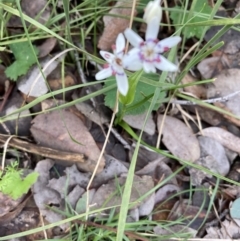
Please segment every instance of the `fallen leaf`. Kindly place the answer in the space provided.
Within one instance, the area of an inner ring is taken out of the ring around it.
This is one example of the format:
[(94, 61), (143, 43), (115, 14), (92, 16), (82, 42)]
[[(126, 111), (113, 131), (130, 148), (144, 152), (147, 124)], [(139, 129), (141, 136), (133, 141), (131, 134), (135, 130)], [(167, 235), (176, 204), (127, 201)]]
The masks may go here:
[[(163, 137), (162, 140), (164, 144), (172, 154), (178, 157), (178, 158), (192, 162), (195, 162), (200, 156), (200, 149), (198, 141), (192, 130), (188, 128), (185, 124), (176, 118), (170, 116), (166, 116), (163, 127), (162, 132)], [(157, 125), (159, 130), (163, 120), (163, 115), (158, 115)]]
[[(155, 183), (157, 183), (161, 180), (162, 181), (169, 177), (169, 176), (173, 174), (172, 170), (170, 168), (165, 162), (167, 158), (165, 157), (161, 157), (156, 160), (151, 162), (141, 169), (136, 172), (135, 174), (138, 175), (148, 175), (152, 177)], [(167, 183), (169, 183), (177, 185), (177, 181), (175, 176), (171, 178)]]
[(239, 238), (239, 227), (234, 221), (225, 219), (225, 220), (221, 222), (221, 227), (210, 227), (206, 229), (207, 235), (204, 236), (203, 239), (208, 240), (214, 239), (221, 240), (238, 240), (234, 238), (236, 237)]
[[(50, 17), (50, 9), (47, 3), (47, 0), (30, 0), (32, 1), (25, 0), (21, 0), (21, 2), (20, 3), (22, 12), (28, 16), (34, 19), (36, 18), (36, 20), (40, 23), (44, 25), (49, 19)], [(8, 27), (22, 27), (22, 22), (21, 18), (13, 14), (8, 22)], [(28, 26), (31, 24), (27, 21), (25, 21), (26, 26)]]
[[(36, 142), (45, 147), (49, 147), (63, 151), (66, 151), (84, 154), (87, 161), (82, 163), (78, 162), (77, 165), (81, 170), (92, 172), (94, 170), (100, 154), (100, 151), (97, 146), (93, 138), (85, 126), (82, 122), (81, 119), (72, 113), (66, 110), (58, 111), (38, 115), (33, 121), (33, 124), (31, 128), (31, 132)], [(103, 156), (98, 167), (98, 172), (101, 172), (104, 166), (105, 160)], [(65, 166), (70, 164), (65, 162)]]
[(91, 187), (98, 187), (104, 184), (110, 180), (115, 178), (116, 177), (117, 177), (124, 173), (128, 173), (128, 169), (118, 160), (108, 155), (105, 155), (106, 161), (105, 167), (104, 167), (103, 171), (98, 174), (95, 176), (92, 184)]
[(183, 201), (177, 201), (174, 206), (171, 213), (168, 218), (168, 221), (175, 221), (180, 219), (181, 218), (183, 224), (185, 224), (185, 226), (189, 226), (189, 227), (194, 229), (197, 230), (202, 226), (203, 222), (207, 222), (213, 219), (215, 216), (212, 212), (208, 212), (207, 210), (202, 209), (202, 207), (199, 207), (193, 206), (188, 203), (180, 203)]
[[(38, 97), (48, 92), (48, 87), (45, 80), (40, 71), (38, 65), (34, 65), (28, 72), (27, 74), (19, 79), (17, 83), (18, 87), (18, 91), (19, 90), (26, 95), (29, 95), (34, 97)], [(51, 58), (49, 57), (45, 57), (44, 59), (40, 61), (40, 65), (42, 66), (42, 70), (42, 71), (45, 76), (45, 78), (56, 68), (60, 61), (64, 59), (65, 55), (61, 55), (58, 59), (53, 61), (49, 64), (51, 60)], [(45, 67), (47, 69), (43, 70)]]
[[(123, 119), (126, 123), (132, 127), (137, 129), (142, 130), (143, 128), (144, 123), (147, 112), (144, 112), (144, 113), (136, 115), (125, 115)], [(153, 120), (152, 115), (150, 115), (144, 127), (144, 132), (145, 132), (150, 135), (154, 135), (155, 133), (156, 126), (154, 121)]]
[(217, 127), (210, 127), (202, 130), (201, 133), (205, 136), (211, 137), (212, 138), (216, 140), (224, 146), (233, 151), (240, 153), (240, 138), (225, 130), (221, 128)]
[(177, 185), (171, 184), (168, 184), (164, 185), (165, 186), (159, 188), (155, 195), (155, 204), (156, 204), (165, 200), (172, 195), (172, 194), (180, 191), (180, 189)]
[(224, 121), (224, 117), (219, 113), (210, 109), (205, 107), (199, 106), (193, 105), (195, 106), (188, 105), (184, 108), (194, 113), (195, 114), (197, 112), (201, 119), (213, 126), (221, 125), (219, 124)]
[(190, 84), (192, 83), (193, 85), (186, 87), (184, 87), (184, 91), (191, 93), (192, 95), (200, 99), (205, 99), (206, 97), (206, 90), (204, 86), (202, 85), (194, 85), (194, 81), (195, 82), (198, 80), (196, 79), (191, 75), (190, 74), (186, 74), (182, 80), (182, 84)]
[(201, 74), (202, 78), (206, 79), (210, 79), (214, 77), (220, 73), (223, 69), (228, 69), (230, 66), (230, 62), (227, 56), (228, 55), (222, 54), (222, 56), (219, 56), (207, 58), (202, 60), (197, 66), (197, 68)]
[[(109, 207), (109, 209), (114, 206), (118, 206), (116, 208), (116, 212), (118, 213), (120, 209), (119, 206), (120, 206), (122, 201), (121, 196), (121, 195), (123, 191), (126, 179), (126, 177), (122, 177), (118, 178), (115, 178), (111, 180), (107, 183), (101, 186), (96, 192), (92, 200), (92, 205), (95, 204), (93, 209), (97, 209), (103, 207)], [(140, 177), (135, 175), (134, 177), (131, 194), (130, 200), (130, 204), (134, 202), (136, 203), (132, 206), (132, 210), (133, 209), (140, 206), (140, 205), (148, 200), (149, 196), (148, 196), (143, 200), (140, 202), (136, 202), (140, 197), (141, 197), (151, 190), (154, 186), (152, 178), (148, 176), (144, 176)], [(109, 210), (104, 211), (108, 213), (111, 211)]]
[[(173, 235), (174, 233), (174, 236), (179, 236), (183, 237), (183, 234), (186, 238), (187, 236), (187, 239), (196, 237), (197, 232), (198, 231), (192, 228), (188, 227), (184, 226), (186, 225), (181, 225), (177, 224), (176, 225), (172, 225), (165, 228), (161, 226), (156, 226), (154, 229), (154, 233), (160, 236), (165, 236), (169, 235), (169, 237)], [(171, 239), (166, 239), (169, 240)]]
[(46, 57), (49, 53), (50, 55), (50, 53), (55, 46), (57, 42), (57, 39), (52, 37), (53, 38), (48, 38), (39, 46), (37, 46), (38, 50), (39, 50), (39, 54), (38, 57), (41, 58)]
[[(56, 191), (60, 194), (62, 199), (64, 199), (66, 193), (77, 185), (81, 186), (80, 187), (85, 189), (87, 186), (90, 179), (90, 174), (88, 173), (83, 173), (79, 171), (78, 170), (75, 164), (70, 167), (67, 167), (64, 172), (67, 174), (65, 175), (60, 177), (56, 179), (57, 178), (53, 178), (48, 182), (47, 187), (48, 187)], [(67, 182), (67, 186), (66, 184)]]
[[(237, 91), (240, 90), (240, 84), (239, 79), (240, 73), (240, 69), (230, 69), (223, 71), (218, 75), (216, 77), (214, 84), (210, 85), (208, 89), (207, 90), (207, 97), (208, 99), (218, 97), (224, 97)], [(238, 93), (227, 101), (223, 103), (228, 110), (232, 113), (237, 116), (240, 116), (240, 104), (239, 106), (240, 98), (240, 94)]]
[[(200, 144), (201, 156), (195, 163), (208, 169), (215, 173), (221, 174), (222, 176), (226, 176), (228, 173), (230, 169), (230, 164), (226, 155), (225, 149), (223, 147), (219, 142), (214, 139), (204, 136), (200, 136), (202, 137), (198, 137), (199, 143)], [(202, 182), (206, 177), (211, 178), (212, 176), (199, 169), (192, 168), (191, 167), (189, 171), (191, 175), (192, 185), (197, 186), (201, 186)]]
[[(119, 33), (123, 32), (127, 27), (129, 27), (131, 12), (132, 12), (132, 6), (133, 2), (132, 0), (126, 1), (124, 1), (118, 0), (113, 8), (109, 11), (109, 15), (108, 16), (104, 16), (103, 19), (105, 27), (102, 35), (98, 43), (98, 47), (102, 50), (109, 50), (115, 42), (116, 39)], [(109, 16), (112, 15), (119, 15), (122, 17), (114, 16)], [(135, 9), (134, 14), (135, 17), (137, 13)]]
[[(53, 207), (57, 207), (58, 209), (63, 211), (64, 210), (64, 206), (62, 201), (61, 196), (58, 192), (48, 187), (47, 186), (50, 179), (50, 176), (49, 171), (55, 163), (53, 161), (49, 159), (45, 159), (37, 163), (36, 168), (35, 166), (35, 171), (39, 173), (39, 176), (37, 181), (32, 187), (32, 191), (35, 202), (41, 213), (49, 223), (54, 223), (60, 221), (64, 219), (64, 216), (59, 213), (53, 211), (48, 208), (49, 206)], [(69, 226), (68, 222), (64, 224), (61, 224), (60, 227), (64, 230), (66, 230)]]
[[(47, 81), (52, 92), (53, 91), (59, 90), (61, 89), (76, 85), (77, 83), (76, 77), (69, 71), (66, 69), (64, 73), (66, 75), (62, 76), (62, 73), (61, 66), (58, 66), (48, 75), (47, 80)], [(55, 98), (67, 100), (70, 100), (74, 90), (70, 90), (72, 91), (65, 91), (65, 92), (61, 94), (55, 95)]]

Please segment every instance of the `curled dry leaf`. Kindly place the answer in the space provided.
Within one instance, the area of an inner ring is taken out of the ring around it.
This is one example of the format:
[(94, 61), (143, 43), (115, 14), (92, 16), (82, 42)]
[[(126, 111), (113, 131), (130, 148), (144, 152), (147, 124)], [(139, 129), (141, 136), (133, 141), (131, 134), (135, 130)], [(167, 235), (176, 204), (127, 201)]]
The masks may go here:
[(228, 148), (229, 149), (238, 153), (240, 153), (240, 138), (225, 130), (221, 128), (217, 127), (211, 127), (203, 129), (201, 133), (205, 136), (211, 137), (212, 138), (216, 140), (223, 145), (223, 146)]
[[(116, 39), (119, 33), (123, 32), (128, 26), (129, 28), (129, 22), (132, 10), (132, 6), (133, 2), (132, 0), (126, 1), (124, 1), (118, 0), (114, 7), (110, 10), (109, 15), (119, 15), (122, 17), (114, 16), (104, 16), (103, 19), (105, 27), (102, 35), (98, 43), (98, 48), (102, 49), (103, 50), (109, 50), (115, 42)], [(134, 15), (136, 16), (137, 13), (135, 9)]]
[[(178, 158), (192, 162), (195, 162), (200, 156), (200, 150), (199, 143), (196, 137), (192, 131), (192, 130), (187, 127), (184, 123), (176, 118), (170, 116), (166, 116), (163, 126), (162, 133), (163, 137), (162, 140), (164, 144), (172, 154), (178, 157)], [(158, 115), (158, 118), (157, 123), (158, 129), (160, 129), (163, 119), (163, 115)]]
[[(31, 132), (35, 140), (41, 145), (62, 151), (66, 151), (83, 154), (86, 158), (86, 161), (81, 163), (79, 161), (77, 164), (78, 168), (82, 170), (92, 172), (94, 170), (100, 154), (100, 151), (97, 146), (93, 138), (81, 120), (81, 119), (72, 113), (65, 110), (57, 111), (39, 115), (34, 119), (33, 124), (31, 128)], [(101, 172), (105, 163), (105, 159), (102, 157), (98, 170), (98, 172)], [(66, 162), (61, 164), (69, 165), (74, 163), (74, 159), (72, 163), (68, 163)]]

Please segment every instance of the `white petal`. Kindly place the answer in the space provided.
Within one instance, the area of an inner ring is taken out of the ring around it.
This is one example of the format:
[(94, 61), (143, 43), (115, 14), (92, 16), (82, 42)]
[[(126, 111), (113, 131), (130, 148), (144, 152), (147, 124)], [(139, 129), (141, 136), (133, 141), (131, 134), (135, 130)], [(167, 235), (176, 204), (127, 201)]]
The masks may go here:
[(171, 48), (175, 46), (181, 41), (181, 37), (177, 36), (173, 36), (175, 37), (169, 37), (158, 42), (156, 46), (155, 47), (155, 51), (159, 53), (162, 53), (166, 51), (166, 50)]
[(145, 37), (146, 41), (151, 40), (153, 40), (157, 39), (158, 31), (159, 33), (159, 19), (158, 17), (154, 17), (154, 19), (153, 17), (149, 23), (148, 23)]
[(100, 51), (101, 56), (109, 63), (111, 64), (114, 60), (115, 59), (115, 55), (106, 51)]
[(144, 40), (137, 34), (131, 29), (127, 28), (124, 32), (124, 34), (127, 39), (131, 44), (132, 45), (135, 47), (139, 47), (142, 42), (144, 42)]
[(126, 96), (129, 88), (128, 81), (126, 74), (123, 72), (121, 73), (117, 73), (116, 75), (116, 79), (118, 90), (122, 95)]
[(125, 47), (125, 39), (123, 34), (121, 33), (119, 34), (118, 35), (116, 41), (116, 53), (119, 53), (123, 51)]
[(122, 60), (123, 68), (127, 69), (131, 71), (137, 71), (141, 69), (142, 67), (142, 60), (140, 58), (139, 54), (140, 50), (138, 48), (134, 48), (128, 52), (123, 58)]
[(154, 62), (155, 67), (159, 69), (160, 70), (164, 71), (168, 71), (172, 72), (173, 71), (177, 71), (178, 69), (178, 67), (174, 64), (168, 60), (163, 56), (160, 56), (160, 62)]
[(157, 17), (158, 17), (158, 24), (161, 20), (162, 16), (162, 9), (160, 5), (161, 0), (153, 0), (155, 1), (150, 1), (147, 5), (145, 9), (145, 12), (143, 18), (147, 24), (151, 21), (152, 18)]
[(146, 60), (143, 64), (143, 68), (146, 73), (155, 73), (156, 71), (154, 64), (155, 63), (146, 62)]
[(107, 67), (109, 68), (105, 68), (98, 72), (95, 76), (96, 80), (102, 80), (107, 78), (111, 76), (112, 76), (112, 71), (111, 67)]

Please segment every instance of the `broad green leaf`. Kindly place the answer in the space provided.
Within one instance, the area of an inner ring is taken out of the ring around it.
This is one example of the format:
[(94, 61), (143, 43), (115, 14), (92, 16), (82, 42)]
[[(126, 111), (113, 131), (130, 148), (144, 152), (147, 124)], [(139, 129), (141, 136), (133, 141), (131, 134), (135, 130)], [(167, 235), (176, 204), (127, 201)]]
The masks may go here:
[[(208, 0), (197, 0), (190, 12), (186, 13), (185, 12), (185, 17), (182, 23), (183, 24), (192, 24), (197, 23), (200, 25), (202, 21), (203, 22), (207, 20), (207, 15), (210, 15), (212, 9), (208, 4)], [(205, 26), (196, 26), (188, 26), (184, 27), (183, 32), (182, 30), (183, 35), (187, 38), (196, 37), (200, 39), (205, 28)], [(176, 26), (176, 29), (182, 28), (182, 27), (178, 25), (180, 24), (184, 15), (183, 9), (184, 11), (184, 9), (179, 6), (175, 6), (174, 8), (171, 8), (175, 11), (171, 11), (170, 16)], [(189, 15), (191, 11), (193, 14)]]
[(27, 42), (18, 42), (20, 43), (16, 43), (9, 45), (12, 51), (15, 58), (15, 62), (7, 68), (6, 67), (5, 73), (7, 77), (15, 81), (16, 81), (19, 76), (26, 74), (31, 66), (35, 63), (36, 63), (36, 55), (38, 54), (38, 50), (35, 46), (34, 48), (34, 52), (33, 54), (32, 49), (29, 43)]

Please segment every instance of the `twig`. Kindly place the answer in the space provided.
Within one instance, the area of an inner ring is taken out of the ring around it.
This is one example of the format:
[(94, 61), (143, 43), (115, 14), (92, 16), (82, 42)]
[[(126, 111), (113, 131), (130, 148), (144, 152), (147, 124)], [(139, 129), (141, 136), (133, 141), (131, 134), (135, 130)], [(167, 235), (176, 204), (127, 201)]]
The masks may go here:
[(67, 152), (53, 149), (41, 146), (36, 145), (20, 139), (15, 136), (9, 136), (1, 134), (0, 135), (0, 144), (4, 144), (4, 152), (5, 154), (7, 149), (5, 150), (8, 146), (10, 146), (23, 151), (35, 154), (49, 158), (53, 159), (62, 160), (66, 162), (68, 161), (69, 163), (74, 164), (72, 163), (78, 164), (83, 163), (87, 161), (87, 156), (86, 158), (83, 154), (77, 153)]
[[(236, 95), (240, 93), (240, 91), (236, 91), (236, 92), (230, 94), (226, 96), (210, 99), (204, 100), (198, 100), (205, 103), (225, 102), (226, 102), (230, 99)], [(186, 105), (198, 105), (200, 104), (189, 100), (172, 100), (169, 102), (173, 104)]]

